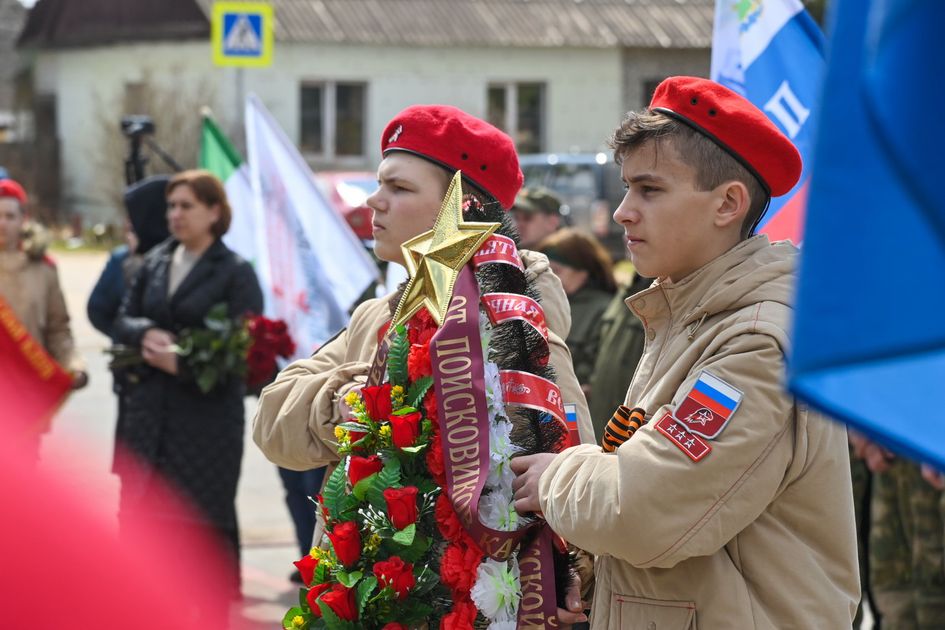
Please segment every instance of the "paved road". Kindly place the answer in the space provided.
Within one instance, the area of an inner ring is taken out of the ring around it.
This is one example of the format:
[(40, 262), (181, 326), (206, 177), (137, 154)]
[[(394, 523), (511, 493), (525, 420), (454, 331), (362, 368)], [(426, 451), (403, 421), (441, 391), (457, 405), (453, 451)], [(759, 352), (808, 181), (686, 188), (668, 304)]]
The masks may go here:
[[(54, 422), (52, 431), (44, 437), (41, 453), (42, 465), (60, 468), (67, 473), (64, 478), (81, 490), (92, 490), (102, 503), (103, 509), (111, 513), (117, 513), (118, 481), (110, 472), (116, 414), (106, 356), (102, 352), (109, 342), (90, 325), (85, 314), (86, 300), (105, 263), (106, 256), (102, 254), (56, 252), (54, 256), (58, 262), (61, 278), (77, 344), (89, 367), (90, 383), (88, 387), (70, 397)], [(279, 628), (284, 612), (297, 601), (297, 587), (287, 580), (294, 560), (298, 559), (291, 522), (283, 501), (281, 484), (274, 466), (267, 461), (252, 442), (249, 432), (255, 408), (255, 399), (247, 397), (247, 430), (241, 478), (238, 491), (237, 506), (243, 544), (243, 584), (244, 602), (240, 611), (234, 611), (233, 627), (253, 630)]]

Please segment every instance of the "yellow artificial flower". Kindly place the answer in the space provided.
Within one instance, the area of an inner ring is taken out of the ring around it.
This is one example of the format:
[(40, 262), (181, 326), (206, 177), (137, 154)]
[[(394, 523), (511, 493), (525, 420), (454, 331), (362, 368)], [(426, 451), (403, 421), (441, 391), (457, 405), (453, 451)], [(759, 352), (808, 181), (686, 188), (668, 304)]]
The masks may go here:
[(334, 430), (334, 434), (337, 440), (340, 441), (344, 440), (348, 432), (343, 428), (337, 425)]
[(292, 620), (292, 626), (295, 628), (301, 628), (305, 622), (304, 618), (300, 615), (295, 615)]
[(354, 408), (359, 401), (360, 403), (360, 398), (359, 394), (355, 391), (351, 391), (344, 397), (344, 401), (349, 407)]
[(379, 435), (382, 439), (386, 439), (390, 438), (391, 434), (391, 428), (389, 424), (384, 424), (386, 425), (381, 426), (379, 430)]
[(380, 546), (381, 542), (381, 537), (377, 533), (373, 533), (364, 543), (364, 549), (365, 553), (372, 554), (378, 550)]

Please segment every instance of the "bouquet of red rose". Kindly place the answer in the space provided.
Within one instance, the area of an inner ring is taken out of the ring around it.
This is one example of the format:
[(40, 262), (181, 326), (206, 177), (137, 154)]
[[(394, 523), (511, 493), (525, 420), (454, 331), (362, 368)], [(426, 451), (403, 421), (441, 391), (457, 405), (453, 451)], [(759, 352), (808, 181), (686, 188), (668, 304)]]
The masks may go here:
[[(380, 351), (367, 386), (345, 396), (353, 416), (335, 430), (341, 461), (317, 498), (328, 541), (295, 563), (305, 583), (297, 605), (286, 613), (282, 624), (286, 629), (393, 630), (421, 627), (470, 630), (476, 625), (496, 630), (553, 625), (556, 604), (567, 583), (568, 561), (542, 520), (520, 517), (514, 508), (510, 462), (513, 455), (560, 450), (568, 442), (559, 392), (549, 377), (547, 330), (540, 307), (529, 291), (513, 240), (494, 234), (473, 258), (473, 264), (458, 271), (448, 311), (440, 324), (422, 307), (413, 316), (389, 332), (386, 359)], [(483, 208), (466, 206), (473, 216)]]
[[(235, 319), (229, 317), (226, 303), (218, 303), (211, 308), (204, 319), (204, 327), (183, 329), (178, 336), (177, 342), (172, 348), (179, 355), (179, 359), (193, 375), (197, 387), (205, 394), (227, 379), (235, 376), (244, 379), (250, 388), (256, 387), (275, 373), (277, 356), (290, 357), (296, 347), (287, 332), (285, 323), (280, 320), (271, 320), (261, 316), (249, 315)], [(123, 369), (143, 364), (140, 349), (128, 346), (116, 345), (105, 351), (113, 357), (108, 367), (112, 369)]]
[(252, 341), (247, 352), (246, 359), (248, 370), (246, 377), (247, 386), (252, 390), (270, 382), (277, 369), (277, 357), (288, 358), (295, 353), (295, 344), (288, 332), (286, 323), (281, 320), (273, 320), (260, 315), (247, 318), (246, 324), (249, 335)]

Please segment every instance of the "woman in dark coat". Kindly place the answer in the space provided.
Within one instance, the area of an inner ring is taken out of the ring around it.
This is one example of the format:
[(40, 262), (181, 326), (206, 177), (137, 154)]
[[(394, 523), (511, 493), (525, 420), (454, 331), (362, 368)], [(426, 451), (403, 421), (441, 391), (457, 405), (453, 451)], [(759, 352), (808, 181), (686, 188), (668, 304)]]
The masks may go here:
[(151, 250), (125, 297), (114, 328), (118, 342), (140, 348), (145, 364), (139, 371), (137, 382), (129, 387), (126, 415), (117, 444), (116, 468), (122, 480), (119, 517), (135, 515), (153, 519), (172, 518), (161, 500), (162, 481), (189, 502), (194, 515), (183, 523), (175, 516), (175, 526), (201, 529), (209, 525), (232, 558), (234, 597), (239, 593), (239, 541), (235, 502), (243, 446), (245, 386), (239, 377), (226, 378), (207, 394), (202, 393), (185, 361), (179, 360), (172, 348), (181, 330), (205, 327), (204, 320), (212, 306), (224, 302), (231, 319), (263, 311), (262, 294), (253, 268), (220, 241), (230, 224), (231, 213), (222, 183), (207, 171), (186, 171), (173, 177), (167, 186), (167, 218), (172, 238)]

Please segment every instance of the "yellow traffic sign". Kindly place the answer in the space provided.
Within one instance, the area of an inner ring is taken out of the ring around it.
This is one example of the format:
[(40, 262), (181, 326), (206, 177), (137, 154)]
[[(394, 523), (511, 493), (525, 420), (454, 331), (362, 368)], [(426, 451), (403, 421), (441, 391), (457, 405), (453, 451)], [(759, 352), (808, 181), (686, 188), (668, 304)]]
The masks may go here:
[(271, 4), (264, 2), (231, 2), (214, 2), (212, 10), (211, 38), (214, 64), (219, 66), (264, 67), (271, 65), (273, 49), (273, 10)]

